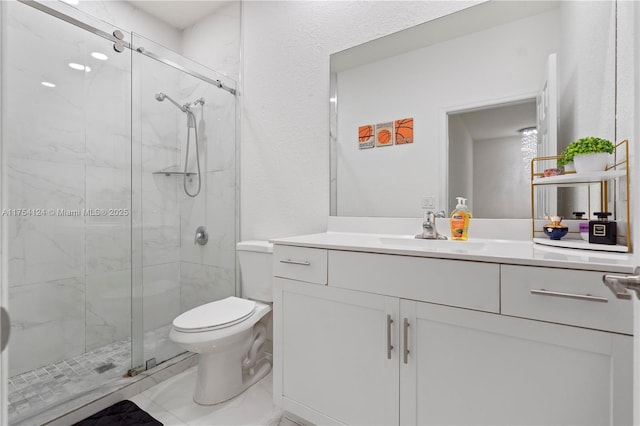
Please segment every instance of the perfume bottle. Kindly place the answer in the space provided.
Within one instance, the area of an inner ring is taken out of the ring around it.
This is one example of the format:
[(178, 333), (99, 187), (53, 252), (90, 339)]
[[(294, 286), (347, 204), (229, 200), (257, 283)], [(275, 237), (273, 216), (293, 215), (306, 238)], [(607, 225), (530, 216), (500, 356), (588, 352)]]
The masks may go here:
[(579, 231), (581, 236), (583, 240), (588, 241), (589, 241), (589, 221), (584, 219), (585, 212), (577, 211), (575, 211), (571, 213), (573, 213), (575, 217), (575, 220), (578, 220)]
[(611, 216), (611, 212), (595, 212), (594, 214), (599, 219), (589, 221), (589, 243), (598, 244), (615, 245), (617, 242), (617, 225), (615, 221), (609, 221), (607, 216)]

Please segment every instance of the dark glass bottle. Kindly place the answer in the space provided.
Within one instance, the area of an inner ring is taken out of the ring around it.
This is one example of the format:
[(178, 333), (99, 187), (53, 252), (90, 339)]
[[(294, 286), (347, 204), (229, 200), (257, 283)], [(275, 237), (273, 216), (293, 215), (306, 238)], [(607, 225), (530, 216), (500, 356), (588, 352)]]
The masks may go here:
[(589, 243), (598, 244), (614, 245), (617, 244), (617, 225), (615, 221), (609, 221), (607, 216), (611, 216), (611, 212), (594, 212), (594, 214), (599, 219), (589, 221)]

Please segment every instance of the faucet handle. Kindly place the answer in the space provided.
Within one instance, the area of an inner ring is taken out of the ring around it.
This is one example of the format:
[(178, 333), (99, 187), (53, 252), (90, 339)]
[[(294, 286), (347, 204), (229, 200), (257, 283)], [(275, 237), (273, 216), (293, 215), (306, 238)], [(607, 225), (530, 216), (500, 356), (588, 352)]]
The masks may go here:
[(435, 212), (431, 210), (425, 210), (423, 216), (423, 224), (426, 225), (431, 225), (434, 221), (435, 223)]
[(446, 214), (444, 210), (440, 210), (440, 211), (435, 212), (435, 217), (440, 218), (445, 218), (446, 216)]

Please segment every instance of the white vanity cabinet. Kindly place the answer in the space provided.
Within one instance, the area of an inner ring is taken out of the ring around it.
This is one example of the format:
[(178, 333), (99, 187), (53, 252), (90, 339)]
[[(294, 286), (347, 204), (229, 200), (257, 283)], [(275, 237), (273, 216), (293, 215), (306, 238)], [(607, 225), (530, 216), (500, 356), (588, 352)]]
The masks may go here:
[[(398, 355), (395, 349), (387, 358), (387, 336), (386, 332), (387, 316), (398, 317), (397, 299), (378, 295), (320, 286), (304, 282), (275, 278), (274, 309), (274, 327), (282, 327), (274, 330), (274, 388), (282, 387), (275, 399), (287, 410), (315, 424), (387, 425), (397, 424), (399, 412)], [(397, 348), (397, 332), (393, 332), (390, 344)]]
[(409, 359), (401, 364), (400, 379), (401, 410), (400, 423), (404, 425), (610, 425), (632, 425), (632, 337), (617, 334), (419, 302), (401, 300), (401, 312), (409, 321)]
[[(302, 248), (275, 244), (274, 259), (274, 397), (277, 404), (313, 424), (398, 425), (490, 424), (495, 425), (620, 425), (632, 423), (632, 337), (628, 333), (631, 304), (618, 304), (611, 295), (606, 303), (588, 298), (606, 298), (600, 272), (582, 272), (571, 282), (569, 270), (351, 251), (315, 249), (305, 254)], [(555, 293), (587, 296), (582, 298), (530, 293), (529, 287)], [(324, 267), (327, 280), (315, 278)], [(526, 297), (532, 297), (533, 308), (528, 310)]]

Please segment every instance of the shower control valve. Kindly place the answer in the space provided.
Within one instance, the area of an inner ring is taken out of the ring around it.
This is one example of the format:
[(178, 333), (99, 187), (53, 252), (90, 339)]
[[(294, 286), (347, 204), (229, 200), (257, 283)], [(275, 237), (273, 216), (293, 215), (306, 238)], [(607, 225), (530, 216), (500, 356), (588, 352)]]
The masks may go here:
[(196, 230), (195, 239), (194, 244), (204, 245), (207, 244), (208, 240), (208, 233), (205, 226), (199, 226)]

